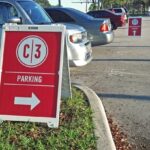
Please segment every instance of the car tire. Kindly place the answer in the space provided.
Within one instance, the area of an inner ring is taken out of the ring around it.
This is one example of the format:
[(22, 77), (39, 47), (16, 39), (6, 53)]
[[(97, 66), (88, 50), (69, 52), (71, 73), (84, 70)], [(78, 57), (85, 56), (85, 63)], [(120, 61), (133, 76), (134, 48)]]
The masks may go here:
[(116, 23), (111, 22), (112, 28), (112, 30), (116, 30), (117, 28), (118, 27), (114, 24)]

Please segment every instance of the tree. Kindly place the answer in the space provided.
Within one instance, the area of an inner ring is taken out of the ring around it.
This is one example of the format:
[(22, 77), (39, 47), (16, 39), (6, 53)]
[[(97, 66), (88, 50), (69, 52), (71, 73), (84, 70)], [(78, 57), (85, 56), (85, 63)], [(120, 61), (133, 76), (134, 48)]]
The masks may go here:
[(89, 10), (96, 10), (100, 8), (97, 5), (97, 1), (102, 3), (102, 6), (101, 7), (105, 9), (105, 8), (120, 7), (125, 7), (130, 11), (132, 12), (133, 11), (141, 12), (140, 11), (146, 12), (144, 11), (147, 10), (150, 6), (150, 0), (92, 0), (92, 4), (90, 5)]
[(36, 0), (37, 4), (38, 3), (43, 7), (47, 7), (51, 6), (48, 0)]
[(89, 8), (89, 11), (96, 10), (97, 8), (96, 3), (92, 3)]
[(150, 0), (143, 0), (145, 3), (147, 8), (148, 7), (150, 6)]
[(96, 0), (92, 0), (92, 4), (90, 5), (89, 10), (99, 10), (100, 8), (100, 6), (101, 0), (97, 0), (96, 2)]
[(103, 5), (104, 8), (117, 7), (123, 6), (129, 1), (127, 0), (104, 0), (102, 1)]

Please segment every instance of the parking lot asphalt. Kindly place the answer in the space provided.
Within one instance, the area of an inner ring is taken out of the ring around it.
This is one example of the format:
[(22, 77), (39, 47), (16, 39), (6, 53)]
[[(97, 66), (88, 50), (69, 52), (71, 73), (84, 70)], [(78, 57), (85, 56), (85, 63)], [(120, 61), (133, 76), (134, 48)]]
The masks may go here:
[(78, 83), (87, 86), (95, 91), (102, 101), (108, 116), (110, 114), (117, 124), (121, 127), (122, 131), (126, 133), (130, 142), (136, 145), (135, 150), (149, 150), (150, 148), (150, 99), (150, 62), (150, 27), (150, 17), (144, 17), (142, 25), (142, 37), (128, 37), (127, 34), (128, 26), (122, 27), (115, 31), (115, 38), (113, 43), (102, 46), (94, 47), (93, 52), (94, 57), (91, 63), (83, 67), (71, 68), (71, 78), (72, 82)]

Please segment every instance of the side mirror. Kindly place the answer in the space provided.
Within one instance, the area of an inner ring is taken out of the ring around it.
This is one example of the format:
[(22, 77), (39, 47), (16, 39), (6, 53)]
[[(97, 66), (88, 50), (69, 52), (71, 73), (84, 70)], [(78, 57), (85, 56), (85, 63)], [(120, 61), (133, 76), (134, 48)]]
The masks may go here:
[(21, 24), (22, 22), (21, 18), (17, 17), (13, 17), (13, 18), (8, 19), (7, 23), (12, 23)]

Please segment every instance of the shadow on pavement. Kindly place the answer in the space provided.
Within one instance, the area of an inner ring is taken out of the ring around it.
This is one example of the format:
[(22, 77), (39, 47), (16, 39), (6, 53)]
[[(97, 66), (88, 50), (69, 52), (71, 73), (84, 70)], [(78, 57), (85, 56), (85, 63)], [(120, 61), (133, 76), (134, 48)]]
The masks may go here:
[(114, 94), (106, 93), (102, 93), (97, 95), (100, 97), (105, 98), (110, 98), (114, 99), (112, 98), (119, 99), (126, 99), (131, 100), (129, 99), (140, 100), (147, 100), (145, 101), (150, 100), (150, 96), (140, 95), (134, 95), (120, 94)]
[(91, 61), (144, 61), (147, 62), (145, 61), (149, 62), (150, 60), (150, 59), (94, 59)]
[[(130, 47), (133, 48), (131, 47), (136, 48), (149, 48), (150, 46), (134, 46), (122, 45), (121, 46), (115, 45), (107, 45), (103, 46), (100, 47), (104, 47), (121, 47), (119, 48), (124, 47)], [(117, 43), (117, 42), (116, 41), (116, 43)]]

